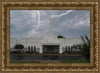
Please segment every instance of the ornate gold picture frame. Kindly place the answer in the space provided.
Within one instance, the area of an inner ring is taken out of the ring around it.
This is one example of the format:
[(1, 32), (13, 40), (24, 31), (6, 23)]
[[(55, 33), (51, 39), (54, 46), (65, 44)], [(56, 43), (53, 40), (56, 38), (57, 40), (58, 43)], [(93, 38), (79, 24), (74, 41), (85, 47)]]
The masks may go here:
[[(99, 63), (98, 58), (99, 60), (98, 52), (100, 51), (98, 51), (100, 47), (99, 44), (99, 22), (98, 18), (99, 10), (98, 12), (99, 6), (99, 1), (93, 1), (91, 0), (82, 2), (81, 0), (73, 1), (74, 0), (69, 1), (61, 0), (63, 1), (58, 0), (46, 1), (37, 0), (39, 1), (33, 0), (24, 1), (16, 0), (8, 0), (2, 1), (4, 0), (0, 1), (0, 14), (1, 34), (1, 48), (0, 52), (1, 62), (0, 61), (1, 67), (1, 71), (0, 73), (9, 73), (13, 72), (18, 73), (22, 73), (20, 72), (26, 73), (28, 72), (33, 73), (33, 71), (36, 72), (54, 72), (64, 72), (73, 73), (77, 71), (77, 73), (78, 73), (79, 70), (79, 73), (91, 73), (91, 72), (95, 73), (99, 73)], [(10, 63), (9, 61), (10, 55), (9, 57), (10, 37), (10, 10), (67, 10), (65, 9), (72, 10), (90, 10), (90, 42), (91, 46), (90, 49), (90, 63), (70, 63), (62, 64), (64, 63), (58, 64), (45, 64), (29, 63), (18, 64), (16, 63)]]

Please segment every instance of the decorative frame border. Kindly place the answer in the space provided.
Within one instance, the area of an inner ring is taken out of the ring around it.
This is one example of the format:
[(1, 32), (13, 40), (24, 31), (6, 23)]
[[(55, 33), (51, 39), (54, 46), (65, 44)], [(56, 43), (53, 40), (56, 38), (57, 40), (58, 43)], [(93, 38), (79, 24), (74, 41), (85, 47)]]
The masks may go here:
[[(98, 2), (1, 2), (2, 6), (2, 71), (59, 71), (57, 72), (62, 71), (98, 71), (98, 24), (99, 26), (98, 21)], [(41, 10), (41, 9), (48, 10), (52, 10), (59, 9), (57, 10), (72, 9), (89, 9), (91, 13), (90, 15), (91, 19), (90, 18), (91, 35), (90, 40), (91, 38), (91, 48), (90, 52), (91, 54), (90, 58), (90, 62), (89, 64), (83, 63), (81, 64), (77, 63), (67, 64), (69, 63), (63, 64), (36, 64), (38, 63), (30, 64), (16, 64), (12, 63), (14, 64), (9, 63), (9, 49), (10, 33), (10, 18), (8, 17), (10, 17), (9, 13), (10, 15), (10, 10), (12, 10), (13, 9), (26, 9), (26, 10), (30, 9), (34, 9)]]

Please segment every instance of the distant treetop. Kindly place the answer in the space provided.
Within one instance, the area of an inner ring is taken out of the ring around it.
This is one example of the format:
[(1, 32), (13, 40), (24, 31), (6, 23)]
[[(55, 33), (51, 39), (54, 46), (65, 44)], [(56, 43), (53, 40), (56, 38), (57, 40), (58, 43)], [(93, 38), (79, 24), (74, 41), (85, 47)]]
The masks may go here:
[(64, 38), (65, 40), (65, 37), (61, 35), (58, 35), (57, 38)]

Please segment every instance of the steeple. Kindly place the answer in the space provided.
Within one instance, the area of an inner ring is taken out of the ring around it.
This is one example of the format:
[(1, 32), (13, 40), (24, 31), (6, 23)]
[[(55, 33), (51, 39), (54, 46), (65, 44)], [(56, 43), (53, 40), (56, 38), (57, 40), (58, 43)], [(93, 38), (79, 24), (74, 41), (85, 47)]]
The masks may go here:
[[(48, 35), (44, 38), (49, 40), (49, 42), (54, 40), (55, 39), (58, 37), (54, 35), (52, 31), (52, 18), (50, 16), (50, 20), (49, 29)], [(53, 40), (52, 40), (52, 39), (53, 39)]]
[(50, 25), (49, 30), (49, 34), (52, 34), (52, 18), (50, 16)]
[(51, 25), (52, 18), (50, 16), (50, 23)]

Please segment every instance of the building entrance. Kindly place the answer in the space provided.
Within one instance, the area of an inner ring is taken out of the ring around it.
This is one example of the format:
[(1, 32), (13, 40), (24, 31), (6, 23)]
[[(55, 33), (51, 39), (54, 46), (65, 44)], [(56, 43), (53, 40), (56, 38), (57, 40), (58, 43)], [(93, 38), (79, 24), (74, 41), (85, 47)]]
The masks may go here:
[(59, 53), (59, 45), (43, 45), (43, 53), (46, 54), (55, 54)]

